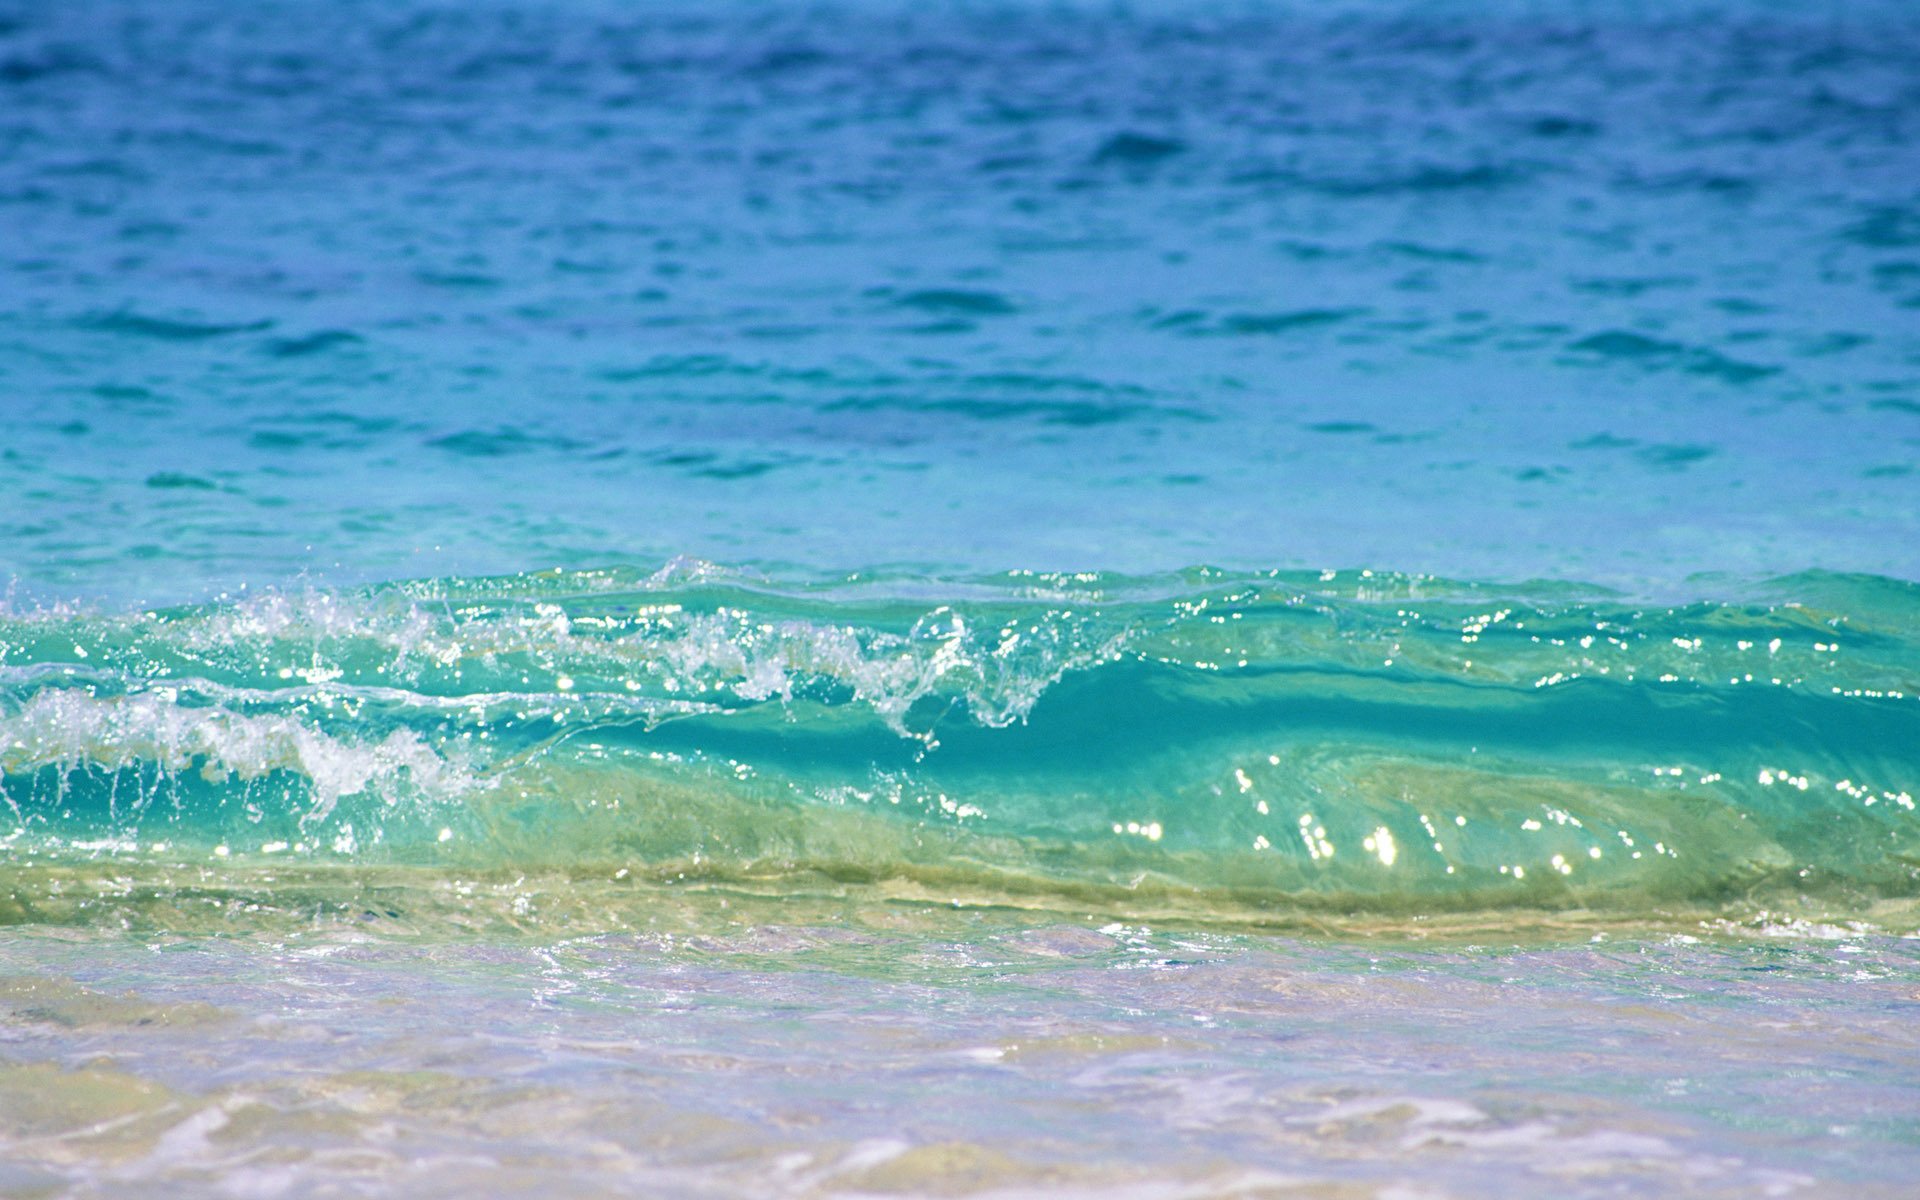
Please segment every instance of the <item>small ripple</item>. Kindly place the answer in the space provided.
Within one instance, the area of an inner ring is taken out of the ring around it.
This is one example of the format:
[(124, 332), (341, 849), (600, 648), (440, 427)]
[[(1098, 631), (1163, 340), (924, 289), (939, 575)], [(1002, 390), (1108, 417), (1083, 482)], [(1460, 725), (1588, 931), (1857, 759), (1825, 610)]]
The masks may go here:
[(85, 317), (76, 323), (82, 327), (101, 332), (179, 342), (199, 341), (241, 333), (259, 332), (272, 328), (275, 322), (270, 319), (233, 323), (217, 323), (149, 316), (127, 310)]
[(1091, 158), (1094, 164), (1148, 165), (1159, 162), (1179, 154), (1187, 149), (1186, 143), (1174, 138), (1154, 136), (1125, 130), (1106, 139)]
[(427, 444), (460, 456), (478, 458), (504, 457), (546, 450), (572, 451), (582, 448), (583, 443), (562, 436), (531, 434), (510, 425), (492, 431), (467, 430), (428, 440)]
[(982, 422), (1032, 421), (1042, 424), (1085, 428), (1139, 421), (1176, 421), (1206, 423), (1216, 419), (1210, 414), (1197, 409), (1145, 403), (1018, 399), (957, 398), (927, 399), (893, 395), (873, 395), (842, 399), (821, 407), (824, 412), (859, 412), (888, 411), (959, 417)]
[(1610, 330), (1588, 336), (1570, 344), (1568, 349), (1589, 359), (1631, 363), (1647, 369), (1678, 369), (1693, 374), (1716, 377), (1733, 384), (1746, 384), (1779, 373), (1780, 367), (1752, 363), (1729, 357), (1709, 348), (1693, 346), (1621, 330)]
[(330, 351), (363, 344), (364, 339), (350, 332), (339, 330), (324, 330), (301, 336), (272, 339), (263, 346), (264, 352), (276, 358), (288, 359), (306, 357)]
[(1920, 246), (1920, 211), (1904, 206), (1886, 205), (1872, 208), (1863, 218), (1842, 231), (1842, 236), (1851, 242), (1874, 249), (1900, 249)]
[(1599, 123), (1587, 119), (1557, 114), (1551, 114), (1534, 118), (1524, 124), (1525, 132), (1537, 138), (1552, 139), (1584, 138), (1594, 136), (1602, 132)]
[(1604, 431), (1581, 440), (1570, 443), (1568, 448), (1576, 450), (1602, 450), (1630, 448), (1639, 444), (1638, 439), (1620, 437)]
[(217, 490), (217, 485), (211, 481), (201, 477), (180, 472), (164, 471), (149, 475), (145, 482), (147, 487), (165, 490), (175, 489), (194, 490)]
[(1635, 457), (1655, 469), (1679, 470), (1717, 454), (1716, 448), (1695, 444), (1657, 444), (1647, 446), (1635, 452)]
[(953, 289), (924, 289), (910, 292), (897, 297), (892, 301), (896, 306), (932, 313), (970, 317), (1008, 315), (1018, 311), (1016, 306), (1004, 296), (993, 291)]
[(68, 47), (52, 47), (37, 55), (14, 55), (0, 61), (0, 85), (27, 85), (58, 76), (79, 73), (104, 73), (104, 66), (98, 59)]
[(1347, 321), (1370, 311), (1364, 308), (1314, 308), (1275, 313), (1241, 313), (1229, 314), (1221, 318), (1216, 328), (1208, 331), (1237, 336), (1266, 336), (1324, 328)]
[(490, 290), (502, 286), (503, 281), (495, 276), (474, 272), (416, 271), (413, 278), (426, 285), (453, 290)]

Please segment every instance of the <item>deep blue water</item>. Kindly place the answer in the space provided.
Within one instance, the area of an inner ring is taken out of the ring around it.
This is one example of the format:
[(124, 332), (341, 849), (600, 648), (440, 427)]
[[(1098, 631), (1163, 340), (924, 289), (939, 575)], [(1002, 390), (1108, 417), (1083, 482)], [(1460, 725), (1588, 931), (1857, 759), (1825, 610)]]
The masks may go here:
[(936, 574), (985, 569), (1369, 568), (1488, 580), (1569, 578), (1694, 599), (1698, 571), (1750, 578), (1820, 568), (1920, 577), (1920, 189), (1920, 24), (1909, 5), (1344, 3), (1328, 5), (889, 4), (211, 4), (5, 5), (0, 32), (0, 352), (7, 444), (0, 474), (0, 569), (26, 598), (158, 603), (301, 578), (320, 583), (703, 559), (839, 571), (906, 563)]

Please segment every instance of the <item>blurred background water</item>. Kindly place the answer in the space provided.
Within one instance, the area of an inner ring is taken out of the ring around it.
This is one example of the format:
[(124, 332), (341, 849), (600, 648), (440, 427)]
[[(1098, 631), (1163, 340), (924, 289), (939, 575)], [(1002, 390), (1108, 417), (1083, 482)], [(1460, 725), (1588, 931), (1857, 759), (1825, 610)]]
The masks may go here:
[(697, 556), (845, 570), (888, 562), (951, 570), (1374, 567), (1485, 579), (1562, 577), (1671, 594), (1693, 572), (1920, 571), (1920, 320), (1919, 24), (1908, 5), (1445, 3), (1285, 5), (570, 3), (225, 4), (6, 5), (0, 25), (0, 356), (8, 438), (0, 469), (0, 568), (28, 595), (164, 602), (287, 579), (354, 580)]

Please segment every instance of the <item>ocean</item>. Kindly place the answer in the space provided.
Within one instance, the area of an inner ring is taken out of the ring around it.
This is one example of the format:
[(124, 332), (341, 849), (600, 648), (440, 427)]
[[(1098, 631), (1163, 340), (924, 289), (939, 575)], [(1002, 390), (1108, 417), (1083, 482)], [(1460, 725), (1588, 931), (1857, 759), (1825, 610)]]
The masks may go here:
[(0, 1194), (27, 1196), (1022, 1196), (1331, 1198), (1909, 1196), (1920, 1183), (1920, 13), (1904, 3), (1510, 0), (773, 2), (0, 0)]

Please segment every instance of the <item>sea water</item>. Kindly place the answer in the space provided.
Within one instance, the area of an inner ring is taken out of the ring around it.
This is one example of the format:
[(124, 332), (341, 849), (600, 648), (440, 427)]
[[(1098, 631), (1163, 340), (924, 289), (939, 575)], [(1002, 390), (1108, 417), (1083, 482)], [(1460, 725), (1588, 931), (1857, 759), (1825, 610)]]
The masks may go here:
[(1904, 4), (1463, 2), (614, 4), (610, 1), (0, 4), (0, 969), (0, 1190), (23, 1195), (319, 1195), (1900, 1196), (1920, 1182), (1920, 19)]

